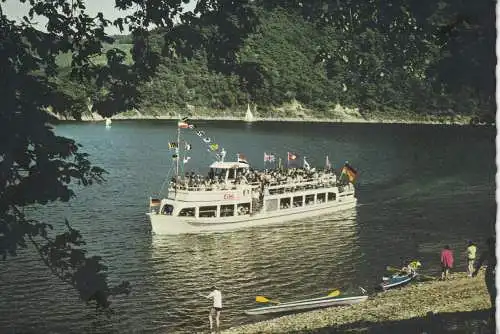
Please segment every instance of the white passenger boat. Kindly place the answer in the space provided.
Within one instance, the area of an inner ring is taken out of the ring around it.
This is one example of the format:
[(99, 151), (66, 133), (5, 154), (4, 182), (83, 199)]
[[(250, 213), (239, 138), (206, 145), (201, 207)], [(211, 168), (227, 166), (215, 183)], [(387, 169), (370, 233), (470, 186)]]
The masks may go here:
[(190, 175), (182, 177), (177, 174), (170, 183), (167, 196), (163, 198), (150, 198), (150, 205), (148, 214), (152, 227), (152, 231), (157, 234), (172, 234), (214, 232), (225, 231), (259, 225), (305, 219), (356, 207), (355, 186), (345, 178), (338, 180), (334, 171), (330, 169), (321, 170), (298, 168), (271, 171), (254, 171), (247, 162), (242, 160), (230, 162), (221, 160), (213, 162), (209, 167), (208, 177), (200, 178), (200, 176)]

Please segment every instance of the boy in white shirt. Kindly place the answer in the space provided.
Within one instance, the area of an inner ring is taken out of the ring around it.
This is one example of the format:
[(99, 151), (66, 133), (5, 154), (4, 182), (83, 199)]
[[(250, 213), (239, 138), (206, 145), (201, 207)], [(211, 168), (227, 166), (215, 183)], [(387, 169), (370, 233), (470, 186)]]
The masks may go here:
[(216, 286), (213, 286), (211, 291), (209, 295), (203, 297), (214, 299), (213, 300), (213, 305), (210, 310), (209, 317), (210, 325), (210, 329), (212, 332), (213, 328), (213, 322), (212, 317), (215, 313), (216, 319), (216, 327), (217, 331), (219, 331), (220, 323), (219, 317), (222, 310), (222, 296), (220, 290), (218, 290)]

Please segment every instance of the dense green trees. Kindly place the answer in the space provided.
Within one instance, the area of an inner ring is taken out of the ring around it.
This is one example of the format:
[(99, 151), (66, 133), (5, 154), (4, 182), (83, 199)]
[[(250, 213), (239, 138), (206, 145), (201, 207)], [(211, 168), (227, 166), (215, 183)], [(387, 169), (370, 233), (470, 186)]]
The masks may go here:
[[(269, 115), (271, 107), (295, 100), (310, 108), (313, 116), (328, 117), (335, 104), (357, 108), (369, 118), (371, 114), (466, 115), (492, 121), (496, 110), (495, 100), (494, 1), (483, 1), (477, 4), (446, 1), (417, 2), (402, 0), (381, 5), (373, 1), (349, 1), (321, 1), (308, 4), (294, 1), (255, 1), (239, 7), (227, 1), (220, 1), (220, 6), (210, 7), (208, 2), (200, 2), (198, 10), (213, 8), (197, 17), (186, 13), (185, 22), (170, 29), (159, 29), (149, 35), (148, 40), (153, 49), (162, 54), (158, 71), (151, 80), (139, 86), (141, 101), (137, 108), (145, 114), (222, 113), (242, 113), (247, 102), (256, 102), (262, 115)], [(133, 36), (121, 36), (114, 45), (125, 51)], [(245, 16), (253, 17), (251, 22)]]

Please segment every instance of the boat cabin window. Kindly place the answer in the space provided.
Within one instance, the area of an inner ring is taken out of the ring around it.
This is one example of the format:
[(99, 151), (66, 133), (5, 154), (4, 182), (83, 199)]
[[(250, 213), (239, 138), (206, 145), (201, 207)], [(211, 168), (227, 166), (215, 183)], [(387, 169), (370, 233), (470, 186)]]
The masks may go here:
[(324, 193), (318, 193), (317, 196), (317, 203), (324, 203), (326, 200), (326, 194)]
[(266, 201), (266, 211), (276, 211), (278, 207), (278, 199), (271, 199)]
[(205, 206), (199, 208), (199, 217), (207, 218), (208, 217), (216, 217), (217, 215), (217, 206)]
[(238, 215), (242, 215), (249, 214), (250, 212), (250, 203), (239, 203), (241, 204), (237, 204), (237, 211)]
[(314, 200), (315, 195), (313, 194), (309, 195), (306, 195), (305, 198), (305, 205), (310, 205), (314, 204), (315, 198)]
[(229, 169), (228, 172), (228, 179), (235, 179), (235, 171), (237, 170), (233, 169)]
[(195, 208), (184, 208), (179, 212), (179, 216), (185, 216), (194, 217), (195, 215)]
[(223, 217), (227, 217), (234, 216), (234, 205), (221, 205), (220, 210), (220, 216)]
[(328, 195), (328, 201), (335, 201), (336, 199), (336, 194), (332, 192), (329, 192)]
[(295, 207), (299, 207), (303, 205), (303, 196), (296, 196), (294, 197), (293, 198), (293, 206)]
[(165, 204), (162, 209), (162, 212), (161, 213), (165, 215), (172, 215), (173, 210), (174, 208), (173, 206), (169, 204)]
[(291, 204), (290, 198), (281, 198), (280, 201), (280, 209), (285, 209), (290, 208), (290, 202)]

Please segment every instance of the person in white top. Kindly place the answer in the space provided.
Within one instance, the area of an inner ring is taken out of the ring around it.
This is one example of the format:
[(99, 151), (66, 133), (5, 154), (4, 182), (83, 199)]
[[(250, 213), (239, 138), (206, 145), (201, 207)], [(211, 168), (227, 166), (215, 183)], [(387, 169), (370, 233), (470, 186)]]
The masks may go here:
[(212, 332), (213, 328), (213, 320), (212, 318), (215, 313), (216, 321), (216, 327), (217, 331), (219, 331), (220, 325), (220, 319), (219, 321), (221, 310), (222, 312), (222, 296), (220, 290), (219, 291), (215, 285), (214, 287), (213, 285), (211, 293), (204, 297), (213, 299), (213, 305), (210, 310), (209, 317), (210, 325), (210, 329)]

